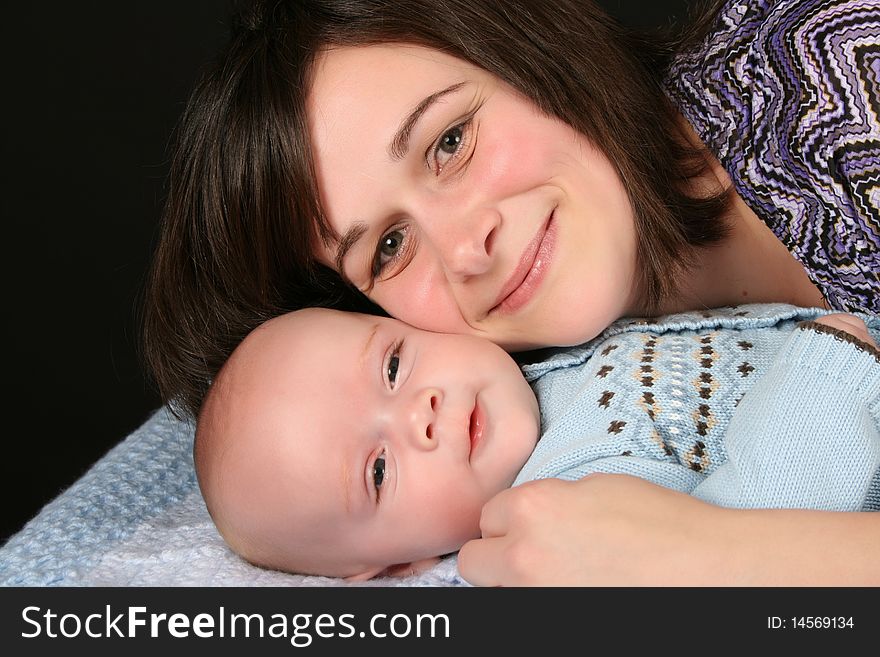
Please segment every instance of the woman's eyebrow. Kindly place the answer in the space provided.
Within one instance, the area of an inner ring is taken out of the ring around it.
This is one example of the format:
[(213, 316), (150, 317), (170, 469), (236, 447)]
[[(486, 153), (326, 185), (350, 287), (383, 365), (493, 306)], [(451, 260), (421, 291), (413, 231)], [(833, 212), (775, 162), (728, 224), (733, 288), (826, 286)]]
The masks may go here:
[(465, 82), (458, 82), (442, 90), (436, 92), (423, 99), (410, 113), (401, 123), (392, 140), (389, 147), (389, 153), (393, 161), (398, 161), (404, 158), (409, 149), (409, 141), (411, 133), (416, 124), (424, 113), (435, 103), (444, 96), (456, 91), (464, 86)]
[(347, 281), (344, 271), (344, 260), (347, 254), (368, 230), (369, 226), (365, 223), (361, 221), (355, 221), (349, 227), (341, 238), (338, 243), (334, 260), (337, 272)]

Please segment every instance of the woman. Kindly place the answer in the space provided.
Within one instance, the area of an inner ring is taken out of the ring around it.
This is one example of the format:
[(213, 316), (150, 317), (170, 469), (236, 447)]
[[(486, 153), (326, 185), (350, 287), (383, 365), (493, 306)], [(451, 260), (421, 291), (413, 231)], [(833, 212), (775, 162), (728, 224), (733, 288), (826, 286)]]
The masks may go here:
[[(480, 334), (513, 351), (588, 341), (616, 318), (760, 300), (878, 312), (877, 210), (870, 184), (880, 130), (870, 106), (878, 93), (865, 43), (880, 43), (880, 34), (848, 38), (847, 20), (869, 25), (880, 9), (867, 2), (727, 3), (698, 23), (677, 48), (640, 38), (622, 29), (589, 2), (411, 2), (267, 2), (247, 8), (226, 52), (196, 88), (181, 124), (165, 218), (148, 296), (146, 326), (148, 357), (165, 398), (196, 414), (207, 383), (234, 347), (254, 325), (285, 310), (314, 303), (361, 309), (368, 303), (423, 329)], [(864, 543), (880, 536), (878, 519), (861, 515), (722, 510), (628, 478), (598, 477), (572, 483), (542, 482), (505, 492), (484, 509), (483, 539), (466, 546), (460, 557), (461, 573), (476, 583), (575, 583), (655, 581), (737, 583), (817, 581), (802, 565), (827, 558), (828, 546), (816, 539), (792, 556), (804, 529), (834, 536), (833, 549), (850, 551), (849, 566), (830, 573), (836, 582), (880, 577), (864, 557)], [(834, 57), (825, 68), (806, 64)]]

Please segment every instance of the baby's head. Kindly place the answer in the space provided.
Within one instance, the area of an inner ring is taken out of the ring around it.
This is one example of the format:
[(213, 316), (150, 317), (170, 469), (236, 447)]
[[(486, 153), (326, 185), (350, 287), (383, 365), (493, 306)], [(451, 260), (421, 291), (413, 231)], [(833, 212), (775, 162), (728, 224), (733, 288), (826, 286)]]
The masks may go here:
[(234, 550), (253, 563), (286, 571), (363, 578), (421, 566), (478, 536), (482, 504), (510, 485), (535, 446), (539, 433), (539, 414), (535, 397), (512, 358), (493, 343), (475, 337), (425, 332), (393, 319), (311, 308), (279, 317), (259, 326), (239, 346), (214, 381), (199, 418), (195, 454), (199, 485), (219, 531)]

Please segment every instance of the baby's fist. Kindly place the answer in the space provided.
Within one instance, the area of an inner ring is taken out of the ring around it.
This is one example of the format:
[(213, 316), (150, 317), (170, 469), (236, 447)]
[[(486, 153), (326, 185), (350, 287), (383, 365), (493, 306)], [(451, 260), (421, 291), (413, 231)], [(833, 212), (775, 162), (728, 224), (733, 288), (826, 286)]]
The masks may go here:
[(845, 313), (836, 313), (823, 316), (816, 319), (814, 323), (825, 325), (845, 332), (873, 347), (877, 349), (877, 344), (871, 336), (864, 321), (853, 315)]

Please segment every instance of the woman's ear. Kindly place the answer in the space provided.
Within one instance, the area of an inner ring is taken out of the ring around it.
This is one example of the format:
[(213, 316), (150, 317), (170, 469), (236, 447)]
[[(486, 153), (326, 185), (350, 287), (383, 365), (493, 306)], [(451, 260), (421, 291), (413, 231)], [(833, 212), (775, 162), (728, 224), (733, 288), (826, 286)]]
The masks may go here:
[(365, 581), (377, 576), (390, 577), (407, 577), (416, 575), (431, 568), (441, 560), (437, 557), (432, 557), (412, 562), (397, 564), (384, 568), (378, 567), (366, 570), (361, 573), (344, 578), (346, 581), (357, 582)]

